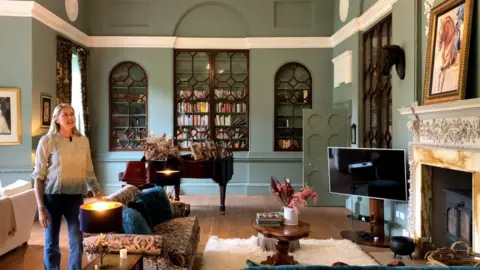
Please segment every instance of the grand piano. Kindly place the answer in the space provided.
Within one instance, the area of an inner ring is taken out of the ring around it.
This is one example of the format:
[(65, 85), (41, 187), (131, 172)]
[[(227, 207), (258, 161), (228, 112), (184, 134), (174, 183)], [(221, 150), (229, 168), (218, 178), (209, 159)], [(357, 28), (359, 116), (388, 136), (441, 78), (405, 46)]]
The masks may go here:
[[(189, 155), (182, 155), (182, 160), (174, 158), (170, 158), (165, 161), (131, 161), (127, 162), (126, 168), (125, 172), (119, 173), (119, 181), (136, 186), (141, 189), (145, 189), (155, 186), (175, 186), (175, 201), (180, 200), (179, 195), (181, 182), (181, 178), (211, 179), (219, 185), (220, 201), (220, 210), (223, 215), (226, 210), (225, 204), (226, 188), (234, 173), (233, 165), (234, 157), (228, 157), (216, 159), (200, 160), (195, 160)], [(167, 170), (179, 171), (177, 173), (163, 174), (158, 171)]]

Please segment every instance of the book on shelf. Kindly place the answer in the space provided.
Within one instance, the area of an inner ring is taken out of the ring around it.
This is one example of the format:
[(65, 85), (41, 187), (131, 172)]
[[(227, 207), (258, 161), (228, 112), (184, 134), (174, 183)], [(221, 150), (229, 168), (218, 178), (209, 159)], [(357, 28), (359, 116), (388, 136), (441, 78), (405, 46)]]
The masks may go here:
[(177, 125), (180, 126), (208, 126), (209, 120), (209, 119), (208, 115), (183, 115), (177, 117)]

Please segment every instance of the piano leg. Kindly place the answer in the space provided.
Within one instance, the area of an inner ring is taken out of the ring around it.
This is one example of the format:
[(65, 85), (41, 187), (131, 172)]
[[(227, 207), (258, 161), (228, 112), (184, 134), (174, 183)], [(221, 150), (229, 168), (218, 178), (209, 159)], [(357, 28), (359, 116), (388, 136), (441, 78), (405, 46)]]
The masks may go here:
[(220, 193), (220, 211), (222, 215), (225, 215), (226, 208), (225, 205), (226, 187), (226, 183), (225, 185), (220, 185), (219, 183)]
[(180, 183), (176, 183), (174, 186), (175, 197), (174, 200), (176, 201), (180, 201), (180, 196), (179, 198), (180, 192)]

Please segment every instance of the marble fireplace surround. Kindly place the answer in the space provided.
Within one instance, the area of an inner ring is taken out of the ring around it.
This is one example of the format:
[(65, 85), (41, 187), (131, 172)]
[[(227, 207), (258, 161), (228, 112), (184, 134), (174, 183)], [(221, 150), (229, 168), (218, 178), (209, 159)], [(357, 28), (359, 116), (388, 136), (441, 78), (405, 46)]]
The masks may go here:
[(429, 239), (430, 235), (430, 199), (432, 195), (432, 166), (472, 173), (472, 204), (473, 208), (472, 227), (472, 248), (476, 251), (480, 250), (480, 98), (422, 106), (414, 105), (397, 110), (403, 115), (410, 116), (407, 126), (413, 135), (413, 140), (409, 144), (408, 154), (410, 170), (408, 212), (408, 228), (410, 236), (420, 243)]

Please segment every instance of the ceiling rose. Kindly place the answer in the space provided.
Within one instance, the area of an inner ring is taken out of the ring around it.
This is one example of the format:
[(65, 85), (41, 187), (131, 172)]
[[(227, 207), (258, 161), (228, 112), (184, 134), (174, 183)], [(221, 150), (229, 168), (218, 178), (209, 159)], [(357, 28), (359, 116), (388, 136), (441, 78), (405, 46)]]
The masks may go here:
[(70, 21), (73, 22), (77, 20), (78, 14), (78, 0), (65, 0), (65, 6), (67, 15)]

